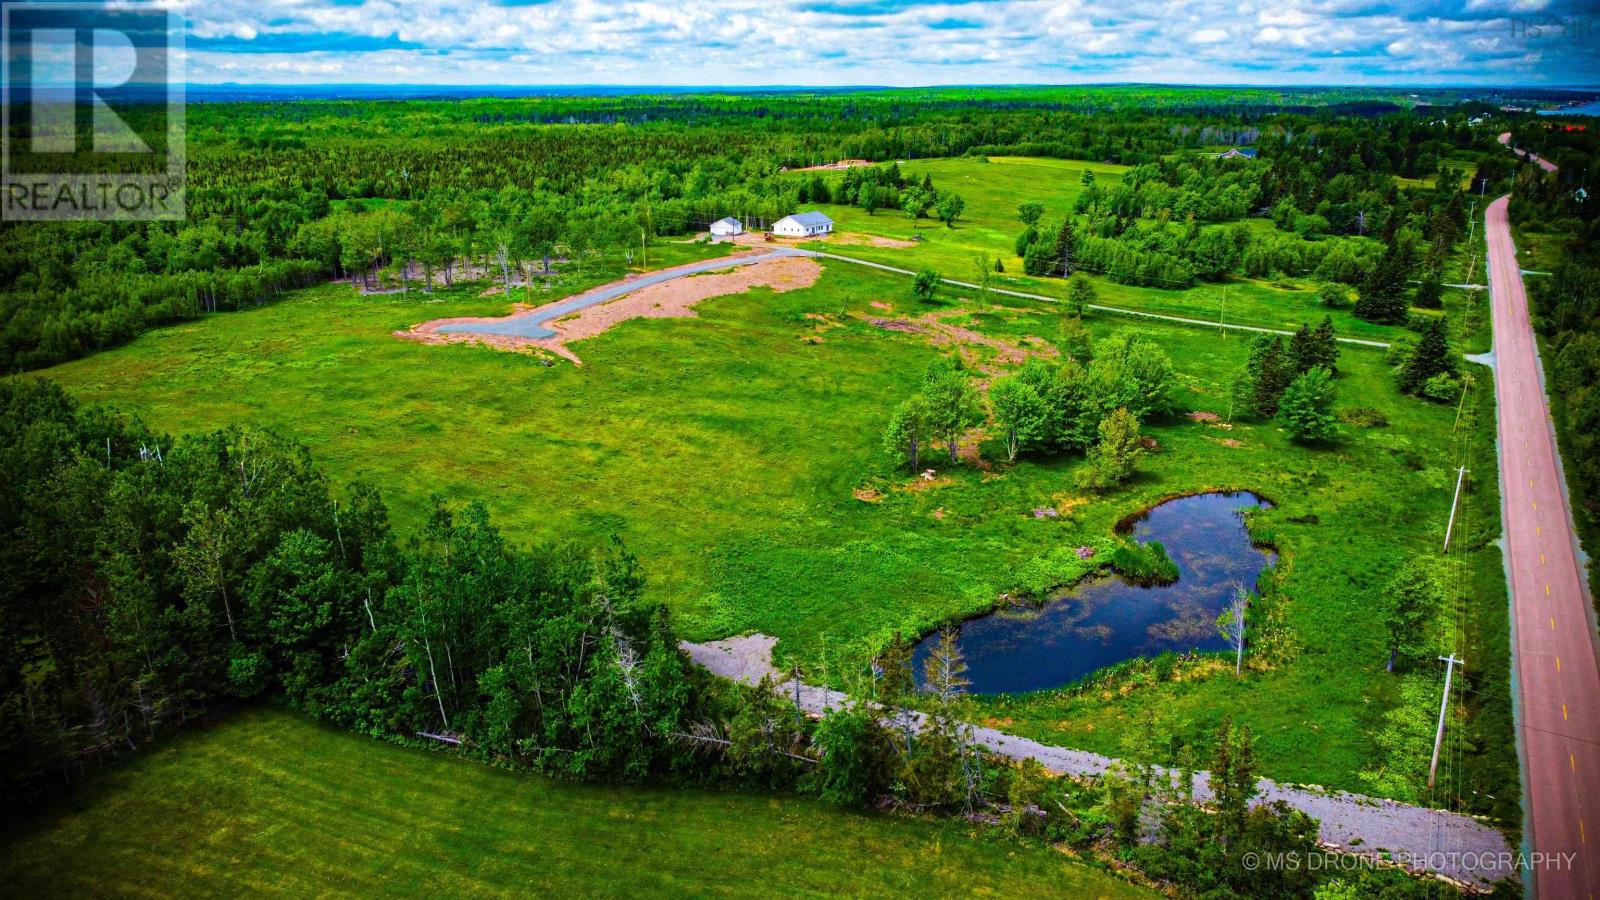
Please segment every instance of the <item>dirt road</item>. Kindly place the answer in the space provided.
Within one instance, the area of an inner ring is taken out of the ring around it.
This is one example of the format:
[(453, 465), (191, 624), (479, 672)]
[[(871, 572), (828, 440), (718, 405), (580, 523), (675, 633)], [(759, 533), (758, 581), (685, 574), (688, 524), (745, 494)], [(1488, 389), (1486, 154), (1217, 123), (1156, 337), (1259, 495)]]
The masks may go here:
[(1512, 598), (1515, 663), (1520, 695), (1519, 739), (1522, 745), (1531, 850), (1548, 855), (1574, 854), (1570, 862), (1553, 864), (1533, 871), (1538, 897), (1587, 898), (1600, 895), (1600, 833), (1590, 842), (1586, 833), (1600, 826), (1600, 676), (1589, 601), (1580, 567), (1525, 294), (1507, 218), (1509, 197), (1502, 196), (1487, 207), (1485, 228), (1493, 309), (1500, 478)]
[[(788, 257), (805, 257), (834, 260), (909, 277), (917, 275), (914, 271), (834, 253), (809, 250), (788, 246), (780, 246), (759, 252), (753, 251), (628, 277), (567, 299), (503, 317), (435, 320), (415, 327), (413, 333), (468, 334), (530, 340), (556, 339), (557, 333), (546, 324), (591, 306), (608, 302), (648, 287), (687, 276)], [(1209, 328), (1223, 327), (1231, 331), (1291, 336), (1293, 331), (1213, 321), (1098, 304), (1086, 304), (1086, 308), (1102, 313)], [(1061, 303), (1060, 298), (999, 288), (989, 288), (993, 294), (1053, 304)], [(1390, 347), (1386, 342), (1338, 336), (1337, 341), (1345, 344), (1383, 349)], [(978, 291), (978, 285), (944, 277), (942, 283)]]

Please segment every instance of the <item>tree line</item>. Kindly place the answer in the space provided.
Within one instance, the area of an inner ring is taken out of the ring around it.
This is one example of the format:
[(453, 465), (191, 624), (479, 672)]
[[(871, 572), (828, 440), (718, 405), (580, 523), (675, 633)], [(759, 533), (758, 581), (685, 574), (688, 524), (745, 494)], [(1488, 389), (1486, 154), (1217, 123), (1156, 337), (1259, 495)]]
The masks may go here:
[[(35, 369), (119, 343), (149, 327), (266, 302), (312, 278), (391, 268), (403, 278), (423, 264), (447, 279), (453, 259), (507, 258), (538, 259), (561, 250), (625, 255), (643, 239), (686, 232), (729, 213), (773, 219), (831, 197), (821, 179), (782, 178), (782, 170), (846, 157), (885, 160), (1007, 152), (1134, 164), (1137, 175), (1093, 204), (1078, 251), (1086, 265), (1155, 285), (1209, 277), (1233, 267), (1232, 253), (1253, 268), (1292, 272), (1324, 263), (1278, 244), (1268, 253), (1239, 247), (1239, 239), (1184, 235), (1179, 245), (1136, 222), (1155, 205), (1177, 220), (1220, 221), (1252, 205), (1292, 197), (1296, 210), (1328, 219), (1330, 233), (1382, 233), (1387, 227), (1365, 196), (1383, 189), (1376, 173), (1427, 174), (1444, 153), (1476, 139), (1453, 112), (1445, 124), (1425, 125), (1406, 113), (1365, 120), (1301, 111), (1301, 104), (1330, 100), (1328, 92), (1191, 93), (1180, 101), (1145, 90), (968, 89), (937, 91), (714, 95), (689, 97), (201, 104), (189, 116), (189, 219), (180, 223), (4, 223), (0, 235), (0, 371)], [(841, 201), (955, 222), (964, 211), (960, 196), (869, 174), (875, 188), (854, 190)], [(1163, 160), (1167, 154), (1225, 137), (1256, 139), (1271, 162), (1265, 189), (1252, 188), (1256, 169)], [(335, 205), (354, 200), (392, 204), (399, 226), (335, 215)], [(1366, 275), (1367, 252), (1340, 253), (1326, 274), (1345, 280)]]

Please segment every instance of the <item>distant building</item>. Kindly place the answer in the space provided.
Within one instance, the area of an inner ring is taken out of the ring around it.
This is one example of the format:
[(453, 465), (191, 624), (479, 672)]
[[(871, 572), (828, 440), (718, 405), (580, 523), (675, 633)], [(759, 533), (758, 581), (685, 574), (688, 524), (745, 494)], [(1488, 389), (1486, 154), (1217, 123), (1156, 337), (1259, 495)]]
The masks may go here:
[(743, 224), (737, 219), (732, 217), (726, 217), (710, 224), (709, 232), (714, 237), (731, 237), (744, 233)]
[(1258, 151), (1254, 148), (1232, 148), (1227, 151), (1217, 155), (1219, 159), (1256, 159)]
[(1573, 196), (1574, 200), (1581, 203), (1586, 201), (1588, 195), (1585, 187), (1581, 187), (1573, 192)]
[(821, 212), (805, 212), (787, 216), (773, 224), (772, 229), (773, 234), (785, 237), (810, 237), (830, 233), (833, 229), (833, 221)]

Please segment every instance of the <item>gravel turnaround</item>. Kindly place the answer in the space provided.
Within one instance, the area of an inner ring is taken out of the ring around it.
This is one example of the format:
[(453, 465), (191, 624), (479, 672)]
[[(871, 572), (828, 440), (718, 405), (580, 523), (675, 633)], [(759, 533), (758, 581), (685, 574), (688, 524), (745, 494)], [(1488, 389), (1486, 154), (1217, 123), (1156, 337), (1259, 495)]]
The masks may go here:
[(571, 298), (533, 310), (496, 319), (460, 322), (441, 325), (436, 329), (439, 333), (466, 333), (511, 336), (536, 339), (554, 338), (557, 332), (545, 327), (545, 323), (561, 318), (584, 308), (609, 301), (644, 288), (683, 277), (794, 256), (810, 256), (807, 252), (785, 247), (778, 247), (767, 252), (715, 258), (629, 277), (588, 291)]
[[(1262, 778), (1254, 804), (1282, 801), (1320, 821), (1320, 842), (1342, 852), (1377, 858), (1391, 857), (1413, 871), (1442, 876), (1465, 886), (1480, 888), (1518, 874), (1518, 860), (1501, 832), (1468, 816), (1339, 791), (1284, 785)], [(685, 642), (681, 645), (694, 661), (717, 675), (752, 686), (769, 676), (782, 694), (807, 713), (819, 715), (846, 702), (848, 695), (786, 678), (771, 666), (771, 654), (777, 638), (757, 634), (701, 644)], [(969, 739), (993, 753), (1014, 759), (1035, 758), (1050, 771), (1080, 777), (1100, 776), (1117, 764), (1117, 760), (1089, 752), (1048, 745), (985, 727), (971, 726)], [(1195, 773), (1194, 796), (1202, 801), (1211, 799), (1208, 772)], [(922, 714), (898, 709), (893, 717), (921, 725)]]

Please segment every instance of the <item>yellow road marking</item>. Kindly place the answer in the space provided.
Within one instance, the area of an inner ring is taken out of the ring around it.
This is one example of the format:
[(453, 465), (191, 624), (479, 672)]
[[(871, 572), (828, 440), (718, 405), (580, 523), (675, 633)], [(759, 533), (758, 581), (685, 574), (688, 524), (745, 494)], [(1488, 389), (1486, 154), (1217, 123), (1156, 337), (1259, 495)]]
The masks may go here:
[(1564, 721), (1568, 719), (1567, 707), (1566, 704), (1562, 704), (1563, 717)]
[(1551, 630), (1555, 630), (1555, 624), (1553, 616), (1549, 618)]
[(1569, 763), (1571, 767), (1572, 771), (1576, 772), (1575, 755), (1570, 753), (1569, 754)]
[(1558, 655), (1555, 659), (1555, 662), (1558, 673), (1561, 671), (1561, 665), (1560, 658)]
[(1537, 511), (1537, 501), (1535, 500), (1533, 501), (1532, 502), (1532, 506), (1533, 510)]
[(1536, 534), (1541, 535), (1542, 535), (1542, 526), (1536, 526)]
[(1545, 592), (1548, 597), (1551, 593), (1549, 584), (1545, 584)]
[(1586, 832), (1584, 822), (1581, 818), (1579, 822), (1580, 832), (1580, 840), (1586, 844)]

